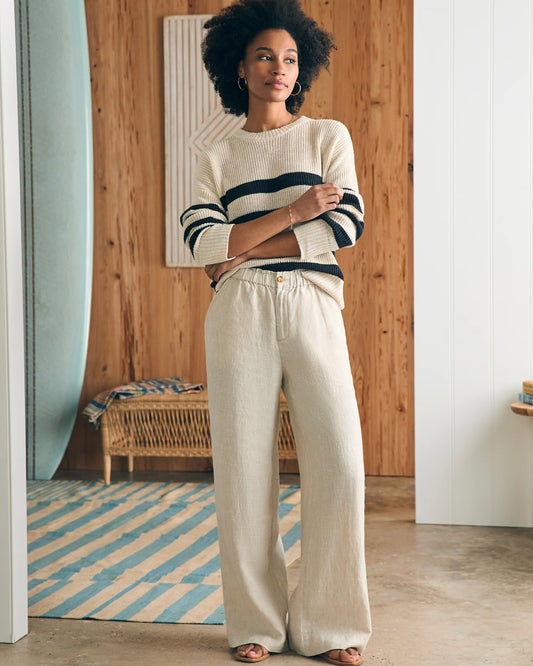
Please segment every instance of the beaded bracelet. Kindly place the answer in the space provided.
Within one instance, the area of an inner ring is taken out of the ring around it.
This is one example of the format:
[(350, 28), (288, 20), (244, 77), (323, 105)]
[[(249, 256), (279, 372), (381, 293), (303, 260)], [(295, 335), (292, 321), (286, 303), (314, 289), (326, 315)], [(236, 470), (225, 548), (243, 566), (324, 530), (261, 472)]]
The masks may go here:
[(290, 229), (292, 232), (293, 228), (293, 220), (291, 208), (291, 204), (289, 204), (288, 208), (290, 223)]

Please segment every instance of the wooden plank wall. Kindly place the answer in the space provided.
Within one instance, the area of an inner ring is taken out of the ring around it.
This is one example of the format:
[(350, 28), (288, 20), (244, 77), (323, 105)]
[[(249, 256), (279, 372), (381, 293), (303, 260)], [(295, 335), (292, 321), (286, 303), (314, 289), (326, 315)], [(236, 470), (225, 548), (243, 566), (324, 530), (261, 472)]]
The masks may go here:
[[(164, 15), (214, 13), (227, 3), (220, 0), (86, 0), (93, 97), (95, 196), (94, 272), (91, 328), (82, 406), (99, 391), (133, 379), (177, 375), (192, 381), (204, 381), (203, 320), (212, 294), (202, 269), (171, 269), (164, 267), (164, 167), (162, 22)], [(366, 231), (355, 248), (338, 253), (346, 281), (344, 315), (362, 422), (367, 473), (377, 475), (414, 475), (413, 410), (412, 139), (412, 0), (302, 0), (303, 8), (336, 37), (338, 48), (330, 72), (322, 74), (307, 99), (303, 112), (310, 117), (332, 117), (347, 124), (354, 141), (360, 189), (366, 202)], [(61, 467), (72, 469), (97, 469), (102, 466), (98, 435), (79, 418)], [(137, 461), (137, 469), (202, 469), (206, 462), (155, 459)], [(118, 459), (113, 465), (123, 469), (125, 461)]]

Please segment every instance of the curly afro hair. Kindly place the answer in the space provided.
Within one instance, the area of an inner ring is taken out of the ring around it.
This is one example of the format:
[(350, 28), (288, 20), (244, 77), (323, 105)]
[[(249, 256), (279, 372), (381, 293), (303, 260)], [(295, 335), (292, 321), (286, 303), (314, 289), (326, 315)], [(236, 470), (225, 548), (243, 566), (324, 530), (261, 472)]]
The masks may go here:
[(329, 58), (331, 50), (336, 48), (331, 35), (320, 28), (313, 19), (307, 16), (301, 8), (299, 0), (238, 0), (204, 23), (207, 32), (202, 44), (202, 53), (204, 64), (226, 111), (238, 116), (248, 113), (248, 90), (240, 91), (237, 85), (237, 72), (239, 63), (244, 59), (247, 46), (259, 33), (269, 29), (277, 29), (286, 30), (296, 42), (299, 56), (299, 73), (298, 80), (301, 86), (301, 92), (296, 96), (290, 96), (286, 101), (286, 109), (294, 115), (300, 108), (304, 100), (304, 93), (308, 91), (313, 81), (318, 75), (321, 68), (329, 66)]

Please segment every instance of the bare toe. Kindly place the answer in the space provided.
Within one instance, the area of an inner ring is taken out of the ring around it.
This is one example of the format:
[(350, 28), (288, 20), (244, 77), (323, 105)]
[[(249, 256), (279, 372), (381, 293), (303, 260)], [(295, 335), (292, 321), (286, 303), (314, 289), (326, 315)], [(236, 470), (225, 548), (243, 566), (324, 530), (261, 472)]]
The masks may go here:
[(268, 650), (259, 644), (245, 644), (238, 647), (236, 653), (237, 659), (244, 659), (245, 661), (252, 660), (258, 660), (263, 657), (269, 656)]
[(327, 651), (324, 655), (329, 662), (330, 659), (334, 663), (340, 663), (349, 665), (352, 664), (357, 665), (362, 663), (361, 656), (356, 648), (349, 648), (347, 649), (339, 649), (331, 650)]

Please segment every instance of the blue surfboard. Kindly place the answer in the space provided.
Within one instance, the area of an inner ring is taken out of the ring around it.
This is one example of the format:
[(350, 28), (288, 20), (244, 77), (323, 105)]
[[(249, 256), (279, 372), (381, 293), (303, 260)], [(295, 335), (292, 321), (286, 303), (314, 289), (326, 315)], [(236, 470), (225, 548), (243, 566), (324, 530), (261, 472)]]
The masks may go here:
[(60, 463), (70, 438), (77, 412), (84, 375), (88, 340), (92, 270), (93, 230), (93, 188), (90, 74), (84, 0), (16, 0), (19, 62), (19, 98), (25, 286), (26, 352), (27, 470), (29, 479), (50, 479)]

